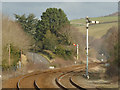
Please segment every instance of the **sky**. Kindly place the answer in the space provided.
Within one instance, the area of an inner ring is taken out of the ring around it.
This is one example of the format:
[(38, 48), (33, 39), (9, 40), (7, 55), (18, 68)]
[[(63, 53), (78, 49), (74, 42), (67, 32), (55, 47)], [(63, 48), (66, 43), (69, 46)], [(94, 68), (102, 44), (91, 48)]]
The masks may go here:
[(118, 11), (118, 3), (116, 2), (2, 2), (2, 13), (5, 15), (9, 16), (14, 19), (14, 14), (24, 15), (22, 14), (30, 15), (28, 14), (33, 13), (36, 17), (40, 19), (41, 16), (44, 11), (48, 8), (60, 8), (64, 11), (67, 16), (69, 20), (84, 18), (87, 16), (92, 17), (96, 17), (108, 15), (110, 14)]

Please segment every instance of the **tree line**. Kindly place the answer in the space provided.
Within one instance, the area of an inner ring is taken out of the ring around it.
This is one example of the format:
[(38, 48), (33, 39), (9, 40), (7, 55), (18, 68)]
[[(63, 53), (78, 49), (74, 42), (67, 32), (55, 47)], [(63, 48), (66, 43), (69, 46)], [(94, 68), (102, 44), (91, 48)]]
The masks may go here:
[(3, 39), (2, 46), (2, 69), (5, 70), (9, 68), (14, 68), (12, 67), (16, 68), (17, 63), (21, 58), (21, 49), (24, 53), (25, 55), (27, 51), (28, 53), (28, 51), (34, 43), (34, 41), (32, 37), (30, 37), (32, 36), (26, 33), (25, 32), (18, 23), (15, 22), (10, 19), (9, 17), (3, 16), (2, 19), (2, 41)]
[[(48, 50), (57, 55), (65, 57), (70, 57), (72, 54), (72, 52), (70, 48), (66, 48), (69, 47), (71, 45), (70, 36), (70, 22), (67, 17), (63, 10), (59, 8), (60, 9), (54, 8), (47, 8), (45, 12), (43, 12), (41, 16), (41, 21), (38, 17), (37, 19), (34, 14), (29, 14), (27, 17), (25, 14), (21, 15), (14, 14), (16, 19), (16, 22), (19, 23), (24, 30), (26, 32), (30, 34), (35, 40), (35, 42), (32, 48), (31, 47), (31, 51), (38, 52), (45, 52), (45, 50)], [(47, 51), (46, 53), (48, 53)]]

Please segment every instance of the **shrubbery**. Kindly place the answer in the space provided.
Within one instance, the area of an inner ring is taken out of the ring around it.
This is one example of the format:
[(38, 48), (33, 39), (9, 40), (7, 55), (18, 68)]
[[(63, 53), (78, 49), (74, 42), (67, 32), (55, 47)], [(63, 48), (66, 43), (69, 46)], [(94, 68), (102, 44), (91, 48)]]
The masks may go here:
[(72, 57), (72, 51), (70, 50), (68, 50), (59, 45), (59, 47), (58, 45), (54, 52), (55, 54), (59, 56), (65, 58), (63, 59), (68, 59)]
[(20, 60), (20, 50), (16, 47), (12, 45), (14, 44), (10, 44), (10, 67), (8, 63), (9, 57), (9, 50), (7, 46), (8, 46), (8, 44), (5, 48), (4, 46), (3, 53), (8, 56), (5, 57), (4, 55), (2, 62), (2, 67), (4, 70), (8, 68), (16, 66), (18, 61)]
[(69, 34), (70, 27), (70, 23), (67, 17), (66, 16), (66, 15), (62, 9), (52, 8), (47, 8), (45, 12), (42, 13), (41, 20), (37, 19), (33, 14), (31, 14), (26, 17), (25, 14), (21, 16), (15, 14), (16, 21), (20, 24), (21, 24), (21, 25), (24, 30), (32, 35), (36, 41), (33, 47), (34, 48), (31, 48), (32, 51), (37, 52), (41, 52), (47, 55), (50, 58), (52, 58), (50, 54), (48, 53), (49, 52), (45, 53), (44, 50), (49, 50), (59, 56), (66, 57), (66, 56), (69, 57), (71, 56), (71, 51), (69, 50), (67, 50), (63, 47), (59, 45), (61, 45), (65, 46), (63, 45), (69, 46), (70, 44), (70, 32)]
[(110, 77), (118, 76), (118, 72), (120, 72), (120, 70), (117, 68), (120, 68), (120, 63), (119, 52), (118, 52), (120, 48), (120, 45), (118, 43), (118, 29), (115, 27), (111, 27), (113, 28), (110, 28), (104, 37), (105, 37), (105, 40), (103, 41), (104, 45), (105, 46), (101, 48), (105, 48), (106, 51), (109, 55), (108, 59), (107, 57), (108, 61), (108, 63), (111, 64), (107, 67), (106, 74)]
[[(26, 53), (31, 47), (33, 45), (34, 41), (32, 37), (21, 28), (21, 25), (20, 25), (14, 21), (13, 21), (8, 17), (3, 16), (2, 19), (2, 41), (3, 39), (2, 46), (2, 64), (3, 68), (2, 66), (3, 69), (7, 68), (5, 69), (9, 68), (16, 67), (16, 64), (20, 58), (20, 51), (22, 48), (22, 52)], [(10, 60), (11, 58), (11, 63), (9, 67), (9, 46), (10, 44), (10, 49), (11, 55)]]

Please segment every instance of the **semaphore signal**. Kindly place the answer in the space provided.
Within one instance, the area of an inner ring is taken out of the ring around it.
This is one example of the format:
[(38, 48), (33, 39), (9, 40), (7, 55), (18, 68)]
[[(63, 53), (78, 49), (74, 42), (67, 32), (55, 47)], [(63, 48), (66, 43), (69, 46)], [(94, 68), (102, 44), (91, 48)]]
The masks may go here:
[(73, 43), (74, 46), (78, 46), (77, 45)]
[(86, 20), (87, 25), (88, 23), (91, 24), (89, 23), (97, 24), (101, 22), (97, 21), (93, 21), (89, 20), (88, 16), (87, 15)]
[(77, 46), (74, 42), (73, 44), (75, 47), (76, 45), (76, 51), (77, 49), (76, 53), (77, 51), (77, 55), (76, 59), (78, 60), (78, 56), (79, 50), (78, 52), (79, 47), (78, 43)]
[(94, 24), (98, 24), (100, 22), (98, 21), (91, 21), (88, 17), (87, 15), (86, 20), (86, 28), (87, 32), (86, 37), (86, 49), (85, 47), (86, 51), (86, 58), (87, 56), (86, 63), (86, 75), (85, 75), (89, 80), (88, 69), (88, 48), (89, 50), (88, 45), (88, 28), (90, 23)]

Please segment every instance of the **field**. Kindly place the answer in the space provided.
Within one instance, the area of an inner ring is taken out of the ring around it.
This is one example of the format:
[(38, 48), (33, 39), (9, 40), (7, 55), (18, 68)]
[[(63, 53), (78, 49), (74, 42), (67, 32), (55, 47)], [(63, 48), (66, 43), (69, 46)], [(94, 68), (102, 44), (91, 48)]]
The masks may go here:
[[(106, 17), (100, 17), (90, 18), (90, 20), (96, 21), (94, 20), (99, 21), (100, 21), (100, 24), (97, 24), (89, 26), (89, 36), (91, 36), (97, 39), (101, 38), (102, 36), (106, 34), (107, 30), (112, 27), (115, 26), (117, 27), (118, 23), (118, 17), (116, 16), (110, 16)], [(70, 24), (71, 22), (71, 26), (72, 25), (78, 29), (79, 31), (85, 35), (86, 35), (86, 20), (82, 18), (82, 19), (71, 20)]]

